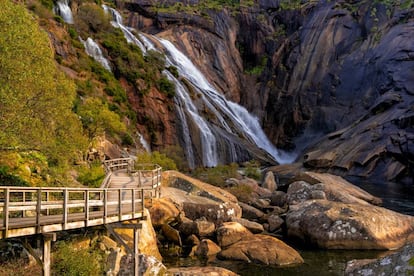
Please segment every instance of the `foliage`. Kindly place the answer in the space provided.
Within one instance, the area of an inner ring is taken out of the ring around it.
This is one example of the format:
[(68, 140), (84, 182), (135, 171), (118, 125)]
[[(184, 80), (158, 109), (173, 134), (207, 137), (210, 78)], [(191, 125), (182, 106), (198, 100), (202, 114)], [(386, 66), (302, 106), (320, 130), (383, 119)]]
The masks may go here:
[(0, 148), (14, 147), (20, 150), (34, 149), (45, 153), (49, 160), (49, 165), (65, 165), (75, 156), (77, 150), (82, 150), (86, 145), (82, 136), (81, 126), (77, 117), (71, 110), (75, 94), (75, 87), (72, 81), (66, 78), (57, 68), (54, 61), (54, 54), (50, 46), (48, 35), (40, 29), (36, 22), (23, 6), (9, 1), (2, 0), (2, 8), (0, 12), (0, 46), (1, 50), (0, 61), (1, 66), (0, 75), (0, 131)]
[(172, 145), (166, 147), (160, 151), (161, 153), (166, 155), (167, 157), (172, 159), (176, 165), (178, 169), (178, 170), (184, 172), (189, 170), (188, 165), (186, 160), (185, 157), (183, 149), (180, 146), (176, 145)]
[(95, 98), (87, 98), (78, 108), (78, 113), (81, 118), (82, 123), (91, 142), (95, 138), (103, 135), (106, 131), (110, 134), (120, 134), (126, 131), (126, 127), (121, 121), (119, 115), (114, 112), (109, 110), (108, 105), (104, 103), (101, 99)]
[(73, 248), (69, 242), (61, 241), (56, 243), (55, 251), (53, 254), (52, 271), (52, 275), (82, 276), (91, 276), (95, 275), (97, 276), (103, 274), (103, 268), (100, 263), (103, 257), (96, 251), (92, 249), (77, 249)]
[(228, 188), (226, 188), (226, 190), (235, 196), (236, 196), (239, 201), (244, 202), (250, 202), (252, 196), (253, 188), (247, 185), (238, 185)]
[(110, 18), (103, 10), (100, 6), (92, 3), (87, 3), (80, 6), (76, 15), (75, 20), (78, 30), (82, 36), (88, 36), (92, 33), (104, 32), (109, 30), (113, 27), (110, 24)]
[(248, 162), (245, 162), (244, 165), (244, 170), (247, 177), (257, 180), (261, 180), (260, 164), (259, 162), (252, 160)]
[(236, 178), (238, 175), (237, 168), (238, 170), (238, 166), (236, 163), (232, 163), (228, 165), (219, 165), (215, 167), (209, 168), (198, 168), (193, 172), (193, 176), (205, 182), (216, 186), (223, 187), (225, 186), (225, 181), (230, 178)]
[(91, 164), (89, 165), (91, 166), (84, 166), (80, 168), (79, 169), (79, 174), (77, 178), (78, 181), (84, 185), (85, 185), (92, 188), (97, 188), (101, 185), (103, 180), (105, 177), (105, 172), (100, 162), (95, 162)]
[(137, 158), (135, 162), (137, 164), (157, 164), (161, 166), (164, 171), (167, 170), (177, 170), (177, 167), (173, 159), (170, 158), (166, 156), (166, 154), (161, 153), (157, 151), (155, 151), (151, 153), (145, 152), (137, 155)]
[(167, 95), (168, 98), (173, 98), (175, 95), (175, 86), (168, 78), (163, 76), (164, 77), (159, 78), (157, 82), (157, 86), (160, 91), (161, 92)]
[(29, 186), (28, 183), (18, 176), (10, 174), (9, 172), (9, 168), (4, 166), (0, 166), (0, 186)]

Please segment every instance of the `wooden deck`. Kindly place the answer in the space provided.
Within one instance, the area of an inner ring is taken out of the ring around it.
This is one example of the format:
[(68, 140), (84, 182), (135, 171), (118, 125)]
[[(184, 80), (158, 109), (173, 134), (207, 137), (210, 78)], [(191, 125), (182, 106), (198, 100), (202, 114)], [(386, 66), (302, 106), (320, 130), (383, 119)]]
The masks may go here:
[(0, 187), (0, 239), (53, 232), (112, 223), (133, 219), (143, 218), (145, 200), (159, 196), (161, 181), (161, 169), (158, 165), (148, 164), (140, 165), (139, 170), (135, 170), (134, 161), (129, 158), (123, 158), (104, 161), (106, 176), (100, 188), (31, 187)]

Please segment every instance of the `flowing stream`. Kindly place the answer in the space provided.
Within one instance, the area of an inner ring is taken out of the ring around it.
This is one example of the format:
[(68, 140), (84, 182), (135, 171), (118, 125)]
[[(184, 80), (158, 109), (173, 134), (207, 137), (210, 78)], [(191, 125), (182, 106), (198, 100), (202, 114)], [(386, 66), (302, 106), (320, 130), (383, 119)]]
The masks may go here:
[(62, 17), (62, 18), (65, 22), (69, 24), (73, 24), (74, 23), (73, 16), (72, 12), (69, 6), (69, 0), (58, 0), (55, 5), (53, 11), (54, 9), (54, 13)]

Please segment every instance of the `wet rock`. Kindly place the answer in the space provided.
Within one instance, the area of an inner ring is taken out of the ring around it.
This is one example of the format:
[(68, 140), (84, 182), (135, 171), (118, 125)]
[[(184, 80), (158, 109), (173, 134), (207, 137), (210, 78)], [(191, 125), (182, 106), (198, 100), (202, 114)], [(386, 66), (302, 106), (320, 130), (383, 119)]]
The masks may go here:
[(161, 230), (163, 235), (167, 241), (168, 243), (172, 243), (177, 245), (181, 247), (182, 245), (182, 243), (179, 231), (167, 224), (163, 224), (161, 227)]
[(292, 248), (283, 242), (271, 236), (257, 234), (255, 235), (250, 235), (235, 243), (220, 252), (217, 257), (221, 259), (230, 260), (242, 261), (250, 263), (252, 262), (264, 265), (286, 266), (304, 263), (302, 257)]
[[(165, 275), (167, 268), (156, 258), (150, 255), (140, 254), (139, 257), (139, 275)], [(134, 275), (134, 260), (131, 254), (123, 256), (121, 262), (121, 267), (119, 273), (116, 275), (123, 276)]]
[(387, 209), (367, 204), (349, 204), (324, 200), (309, 200), (292, 206), (286, 216), (287, 233), (291, 238), (295, 238), (305, 243), (322, 248), (333, 249), (396, 249), (403, 246), (407, 243), (414, 240), (414, 217), (397, 213)]
[(217, 240), (219, 245), (223, 248), (227, 247), (241, 240), (245, 237), (248, 236), (253, 235), (248, 229), (239, 223), (237, 222), (224, 222), (217, 230)]

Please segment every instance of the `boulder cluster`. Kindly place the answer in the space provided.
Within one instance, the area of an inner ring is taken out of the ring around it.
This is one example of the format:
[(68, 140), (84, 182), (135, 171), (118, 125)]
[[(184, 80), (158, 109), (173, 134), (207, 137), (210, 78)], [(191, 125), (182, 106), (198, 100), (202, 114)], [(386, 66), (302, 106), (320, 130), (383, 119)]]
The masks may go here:
[(324, 173), (300, 172), (290, 175), (289, 180), (281, 185), (275, 180), (281, 178), (278, 174), (268, 170), (260, 183), (246, 177), (228, 179), (226, 184), (233, 192), (237, 186), (240, 191), (249, 191), (245, 194), (238, 194), (237, 198), (225, 190), (199, 181), (177, 172), (165, 172), (163, 176), (166, 184), (162, 189), (162, 197), (154, 202), (149, 209), (151, 218), (159, 243), (163, 246), (174, 245), (180, 255), (220, 260), (227, 260), (276, 266), (285, 266), (298, 265), (304, 262), (299, 253), (285, 242), (298, 241), (301, 245), (327, 249), (382, 249), (389, 250), (399, 248), (414, 240), (414, 217), (402, 214), (380, 207), (381, 200), (338, 176)]

